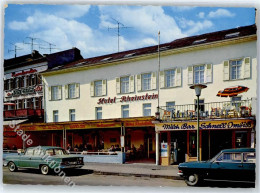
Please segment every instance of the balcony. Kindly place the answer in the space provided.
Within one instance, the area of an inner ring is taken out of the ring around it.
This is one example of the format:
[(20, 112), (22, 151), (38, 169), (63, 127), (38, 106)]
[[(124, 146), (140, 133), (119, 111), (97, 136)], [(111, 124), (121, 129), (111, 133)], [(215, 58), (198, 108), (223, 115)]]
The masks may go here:
[[(250, 99), (248, 100), (234, 101), (216, 102), (199, 104), (200, 112), (200, 119), (227, 119), (234, 118), (232, 119), (240, 118), (253, 117), (255, 116), (256, 108), (256, 100)], [(163, 121), (170, 121), (193, 120), (197, 119), (197, 104), (184, 104), (186, 105), (165, 106), (161, 106), (159, 109), (160, 115), (160, 119)]]
[(3, 111), (3, 112), (4, 119), (12, 119), (21, 118), (38, 117), (43, 117), (44, 113), (44, 110), (42, 109), (20, 109), (16, 110), (9, 110)]

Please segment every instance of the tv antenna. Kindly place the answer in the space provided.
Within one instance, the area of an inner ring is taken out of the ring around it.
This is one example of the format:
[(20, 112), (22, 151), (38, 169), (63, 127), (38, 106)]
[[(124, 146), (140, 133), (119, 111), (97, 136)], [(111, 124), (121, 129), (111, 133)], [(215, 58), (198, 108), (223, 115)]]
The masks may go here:
[(22, 48), (21, 48), (16, 45), (12, 43), (9, 44), (12, 44), (14, 46), (14, 50), (10, 50), (8, 48), (8, 53), (12, 52), (13, 51), (15, 52), (15, 59), (17, 55), (17, 50), (22, 50)]
[(123, 24), (117, 20), (113, 18), (112, 19), (117, 23), (117, 27), (108, 27), (108, 31), (113, 29), (117, 29), (118, 43), (118, 53), (120, 49), (119, 48), (119, 43), (120, 29), (132, 28), (130, 27), (124, 26), (124, 24)]
[(31, 51), (32, 53), (34, 49), (33, 48), (34, 45), (40, 45), (38, 44), (33, 43), (36, 42), (34, 41), (40, 38), (26, 37), (26, 38), (31, 40), (31, 42), (29, 43), (24, 42), (24, 44), (30, 44), (31, 46)]
[(44, 40), (41, 41), (43, 41), (49, 45), (49, 48), (39, 47), (41, 49), (49, 49), (51, 55), (52, 51), (52, 50), (57, 49), (59, 48), (54, 48), (55, 45), (56, 47), (56, 45), (48, 42)]

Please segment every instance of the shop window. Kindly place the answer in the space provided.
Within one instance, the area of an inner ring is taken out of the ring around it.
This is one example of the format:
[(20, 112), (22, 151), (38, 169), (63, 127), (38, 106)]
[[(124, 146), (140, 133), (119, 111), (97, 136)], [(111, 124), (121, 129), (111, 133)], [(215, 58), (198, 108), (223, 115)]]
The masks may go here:
[(143, 104), (143, 116), (151, 116), (151, 104), (150, 103), (148, 104)]
[(18, 100), (18, 109), (24, 109), (24, 99), (20, 100)]
[(34, 105), (35, 109), (41, 109), (42, 103), (42, 97), (36, 97), (35, 100), (35, 107)]
[(75, 109), (70, 109), (69, 111), (70, 121), (75, 121), (75, 115), (76, 117), (75, 113)]
[(196, 157), (197, 155), (197, 139), (196, 132), (189, 132), (189, 136), (190, 134), (189, 139), (189, 157)]
[(102, 107), (96, 107), (96, 118), (97, 120), (102, 119)]
[(58, 122), (58, 110), (54, 110), (53, 113), (53, 122)]
[(236, 136), (235, 134), (236, 138), (235, 140), (236, 144), (236, 148), (240, 148), (247, 147), (247, 132), (245, 131), (236, 131)]
[(122, 114), (122, 118), (128, 118), (129, 116), (129, 105), (122, 105), (121, 108)]

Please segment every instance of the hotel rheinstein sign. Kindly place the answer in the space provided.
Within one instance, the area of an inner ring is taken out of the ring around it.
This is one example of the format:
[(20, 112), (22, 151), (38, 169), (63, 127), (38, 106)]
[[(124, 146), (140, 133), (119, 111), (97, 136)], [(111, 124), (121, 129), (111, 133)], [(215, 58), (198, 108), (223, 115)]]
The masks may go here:
[[(223, 120), (219, 121), (201, 121), (200, 124), (200, 130), (207, 130), (211, 129), (215, 130), (224, 129), (249, 129), (254, 127), (254, 121), (252, 120)], [(155, 125), (156, 131), (165, 131), (184, 130), (196, 130), (197, 128), (197, 123), (195, 122), (174, 122), (170, 123), (160, 123)]]
[(120, 98), (112, 97), (114, 98), (99, 98), (98, 102), (96, 103), (99, 104), (109, 104), (116, 103), (118, 99), (120, 103), (125, 102), (132, 102), (148, 100), (158, 99), (158, 94), (154, 94), (154, 93), (149, 95), (147, 92), (145, 95), (137, 96), (139, 95), (131, 96), (123, 96)]

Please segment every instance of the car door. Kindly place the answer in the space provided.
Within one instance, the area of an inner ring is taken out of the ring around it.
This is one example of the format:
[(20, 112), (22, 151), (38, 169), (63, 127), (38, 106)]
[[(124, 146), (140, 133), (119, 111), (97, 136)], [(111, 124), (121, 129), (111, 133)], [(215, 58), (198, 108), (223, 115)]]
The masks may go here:
[(27, 168), (31, 167), (31, 159), (33, 155), (34, 151), (34, 149), (30, 148), (26, 150), (25, 154), (20, 156), (19, 165), (19, 167), (23, 168)]
[(30, 159), (31, 163), (30, 161), (30, 167), (35, 168), (39, 168), (39, 165), (45, 161), (43, 160), (44, 150), (42, 149), (35, 149), (33, 156), (31, 156), (31, 161)]
[(243, 174), (242, 177), (243, 177), (242, 180), (245, 181), (249, 181), (254, 182), (255, 180), (256, 173), (255, 170), (256, 164), (255, 166), (256, 160), (256, 156), (255, 152), (244, 152), (243, 155), (243, 167), (241, 169)]
[(209, 174), (209, 178), (213, 179), (222, 180), (227, 180), (234, 181), (241, 180), (241, 168), (243, 167), (242, 158), (242, 153), (237, 153), (231, 152), (233, 153), (224, 152), (212, 162), (211, 167)]

